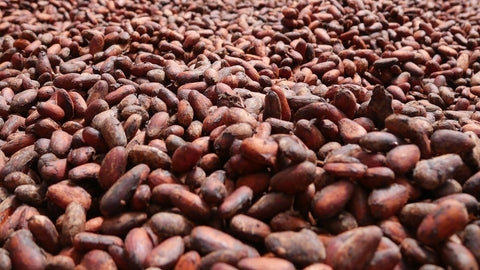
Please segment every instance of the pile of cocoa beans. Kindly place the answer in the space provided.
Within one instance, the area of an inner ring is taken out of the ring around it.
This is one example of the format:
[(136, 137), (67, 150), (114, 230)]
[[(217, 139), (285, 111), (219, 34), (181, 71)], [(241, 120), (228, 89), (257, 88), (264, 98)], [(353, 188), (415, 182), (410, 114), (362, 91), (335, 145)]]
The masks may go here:
[(175, 269), (251, 270), (255, 269), (354, 270), (392, 269), (401, 270), (480, 269), (480, 6), (478, 0), (296, 0), (0, 0), (0, 270)]

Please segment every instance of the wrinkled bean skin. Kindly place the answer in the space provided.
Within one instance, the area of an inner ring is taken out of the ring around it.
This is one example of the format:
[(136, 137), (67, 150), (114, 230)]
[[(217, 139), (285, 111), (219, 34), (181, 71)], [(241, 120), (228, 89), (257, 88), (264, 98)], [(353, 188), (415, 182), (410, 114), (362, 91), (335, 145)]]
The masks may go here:
[(331, 0), (327, 1), (259, 0), (231, 1), (50, 0), (46, 1), (0, 1), (0, 269), (118, 269), (123, 270), (186, 269), (478, 269), (480, 261), (480, 138), (480, 8), (475, 1), (403, 1)]

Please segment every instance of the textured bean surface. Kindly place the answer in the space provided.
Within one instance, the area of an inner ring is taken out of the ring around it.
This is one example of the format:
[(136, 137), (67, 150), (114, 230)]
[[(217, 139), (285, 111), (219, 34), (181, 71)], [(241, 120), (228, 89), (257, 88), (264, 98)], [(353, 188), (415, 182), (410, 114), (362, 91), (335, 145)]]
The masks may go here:
[(94, 0), (0, 1), (0, 269), (456, 269), (479, 269), (480, 257), (480, 112), (480, 10), (478, 1), (350, 0), (192, 0)]

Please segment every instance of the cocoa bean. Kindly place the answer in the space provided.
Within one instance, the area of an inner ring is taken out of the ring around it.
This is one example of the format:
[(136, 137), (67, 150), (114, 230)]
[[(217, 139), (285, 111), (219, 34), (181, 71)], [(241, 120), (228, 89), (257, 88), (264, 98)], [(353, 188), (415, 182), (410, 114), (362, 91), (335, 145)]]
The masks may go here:
[(10, 253), (11, 262), (14, 269), (44, 269), (46, 266), (46, 259), (40, 248), (36, 244), (33, 239), (31, 232), (25, 229), (21, 229), (11, 234), (8, 240), (5, 245), (5, 249)]
[(147, 256), (144, 264), (148, 267), (156, 267), (169, 269), (173, 267), (180, 258), (184, 251), (184, 244), (182, 238), (179, 236), (175, 236), (165, 240), (152, 250)]
[(241, 259), (245, 258), (247, 254), (241, 251), (235, 251), (227, 249), (223, 250), (220, 250), (214, 251), (203, 257), (200, 264), (199, 269), (211, 269), (214, 264), (223, 263), (225, 263), (231, 265), (236, 265)]
[(445, 262), (447, 266), (457, 269), (477, 269), (479, 268), (478, 264), (473, 255), (466, 247), (459, 243), (451, 242), (447, 242), (443, 247), (441, 253)]
[(386, 160), (387, 164), (395, 173), (400, 174), (404, 174), (414, 168), (417, 163), (420, 159), (421, 154), (420, 150), (417, 145), (411, 144), (404, 145), (398, 146), (388, 152), (386, 156)]
[(407, 188), (401, 185), (397, 184), (393, 184), (385, 188), (379, 189), (375, 189), (370, 195), (368, 201), (372, 215), (376, 218), (384, 220), (391, 216), (395, 215), (405, 205), (408, 200), (408, 193)]
[(230, 228), (234, 234), (236, 234), (240, 239), (244, 239), (251, 242), (258, 243), (263, 242), (264, 238), (268, 236), (271, 232), (269, 226), (261, 221), (242, 214), (240, 214), (233, 217), (230, 222)]
[(201, 259), (199, 254), (195, 251), (189, 251), (185, 253), (179, 258), (179, 259), (174, 269), (177, 270), (191, 270), (198, 269), (200, 266), (200, 261)]
[(111, 187), (124, 173), (126, 169), (127, 163), (127, 150), (123, 147), (119, 146), (113, 148), (107, 153), (102, 161), (98, 175), (98, 181), (100, 185), (103, 189), (107, 189)]
[(416, 180), (421, 187), (428, 189), (433, 189), (438, 187), (442, 184), (449, 178), (454, 177), (456, 171), (464, 165), (463, 162), (459, 156), (455, 154), (447, 154), (430, 159), (421, 161), (417, 163), (414, 169), (413, 175)]
[(108, 235), (103, 235), (94, 233), (86, 232), (80, 232), (74, 236), (73, 241), (73, 245), (75, 249), (83, 251), (87, 251), (97, 249), (99, 249), (107, 251), (110, 245), (123, 246), (123, 241), (119, 237)]
[(114, 217), (107, 218), (102, 222), (100, 231), (104, 234), (122, 236), (128, 233), (132, 228), (137, 227), (144, 223), (147, 219), (147, 214), (142, 212), (126, 212)]
[(248, 215), (261, 220), (268, 220), (277, 214), (286, 210), (290, 208), (293, 200), (293, 196), (284, 193), (272, 192), (273, 193), (268, 193), (259, 198), (252, 206), (248, 209), (247, 214)]
[(161, 238), (166, 238), (171, 237), (177, 235), (184, 236), (190, 234), (190, 233), (194, 226), (193, 223), (184, 217), (178, 214), (173, 213), (161, 212), (162, 213), (157, 213), (151, 217), (149, 223), (153, 231)]
[(143, 163), (149, 166), (150, 168), (155, 169), (160, 168), (164, 169), (168, 169), (172, 163), (171, 158), (164, 152), (154, 147), (143, 145), (134, 145), (128, 152), (128, 159), (134, 164), (139, 164)]
[(85, 208), (76, 202), (72, 202), (67, 206), (65, 210), (65, 214), (62, 222), (61, 235), (61, 241), (64, 245), (69, 246), (73, 244), (73, 240), (76, 234), (80, 233), (80, 232), (84, 231), (85, 227), (86, 217), (86, 212)]
[(125, 251), (133, 267), (141, 269), (145, 264), (148, 257), (153, 248), (153, 244), (146, 230), (142, 228), (134, 228), (126, 235), (125, 240)]
[(336, 269), (354, 269), (360, 266), (366, 266), (374, 256), (375, 250), (379, 244), (381, 239), (381, 231), (378, 227), (372, 226), (365, 227), (360, 227), (356, 229), (342, 233), (329, 241), (326, 250), (327, 255), (326, 258), (326, 263)]
[(294, 265), (286, 260), (278, 258), (270, 257), (260, 257), (256, 258), (245, 258), (239, 261), (238, 264), (239, 269), (246, 270), (250, 270), (262, 268), (265, 269), (284, 269), (286, 270), (295, 269)]
[(63, 269), (67, 270), (67, 269), (71, 270), (75, 268), (75, 264), (74, 261), (70, 257), (62, 255), (58, 255), (50, 257), (47, 258), (46, 267), (45, 269), (50, 270), (58, 270)]
[(299, 232), (280, 232), (272, 233), (265, 238), (265, 244), (268, 250), (272, 251), (277, 255), (286, 259), (300, 266), (306, 266), (316, 262), (320, 262), (326, 259), (326, 253), (324, 245), (318, 238), (314, 232), (307, 229), (304, 229)]
[(352, 194), (354, 189), (354, 185), (350, 182), (346, 181), (340, 181), (325, 187), (316, 193), (312, 201), (311, 208), (312, 212), (316, 217), (321, 219), (333, 217), (343, 209), (349, 200)]
[(112, 216), (120, 213), (124, 209), (126, 208), (125, 202), (128, 202), (131, 198), (137, 186), (146, 179), (150, 170), (147, 165), (141, 164), (134, 167), (122, 176), (110, 187), (102, 198), (100, 202), (100, 209), (105, 216)]
[(80, 263), (76, 268), (83, 270), (90, 269), (116, 269), (116, 266), (114, 261), (110, 255), (106, 252), (102, 250), (92, 250), (85, 254), (82, 259)]
[(59, 235), (54, 225), (51, 220), (47, 217), (42, 215), (36, 215), (28, 220), (28, 228), (32, 233), (36, 240), (39, 244), (41, 246), (46, 250), (53, 253), (57, 251), (59, 247)]
[(299, 164), (286, 169), (279, 172), (273, 176), (270, 180), (270, 185), (273, 190), (280, 191), (289, 194), (297, 193), (303, 191), (314, 181), (315, 167), (312, 163), (306, 161)]
[(229, 249), (235, 251), (244, 252), (249, 257), (258, 257), (258, 252), (253, 248), (244, 244), (238, 240), (227, 234), (221, 231), (205, 226), (198, 226), (193, 229), (190, 235), (192, 243), (192, 247), (196, 250), (201, 254), (207, 254), (214, 251), (222, 249)]
[(445, 200), (437, 205), (435, 209), (423, 219), (417, 230), (417, 236), (419, 240), (428, 245), (432, 245), (446, 239), (458, 230), (460, 230), (464, 228), (468, 221), (468, 214), (465, 206), (457, 201), (453, 200)]
[(70, 181), (66, 180), (52, 185), (48, 188), (46, 195), (47, 199), (54, 203), (56, 205), (64, 209), (72, 202), (76, 202), (83, 206), (85, 209), (89, 209), (91, 205), (92, 201), (91, 195), (83, 188), (74, 184)]
[(238, 188), (227, 197), (225, 199), (218, 209), (218, 214), (223, 218), (229, 218), (233, 216), (238, 212), (243, 210), (250, 205), (253, 197), (253, 190), (247, 186), (243, 186)]

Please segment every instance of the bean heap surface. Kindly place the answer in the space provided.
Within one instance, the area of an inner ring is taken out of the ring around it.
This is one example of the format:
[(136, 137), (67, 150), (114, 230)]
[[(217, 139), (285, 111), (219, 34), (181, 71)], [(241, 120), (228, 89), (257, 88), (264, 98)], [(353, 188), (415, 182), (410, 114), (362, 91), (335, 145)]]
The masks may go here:
[(34, 270), (141, 269), (224, 269), (303, 269), (307, 270), (356, 269), (480, 269), (480, 206), (480, 6), (478, 1), (350, 0), (192, 0), (90, 0), (54, 0), (24, 1), (0, 1), (0, 269)]

